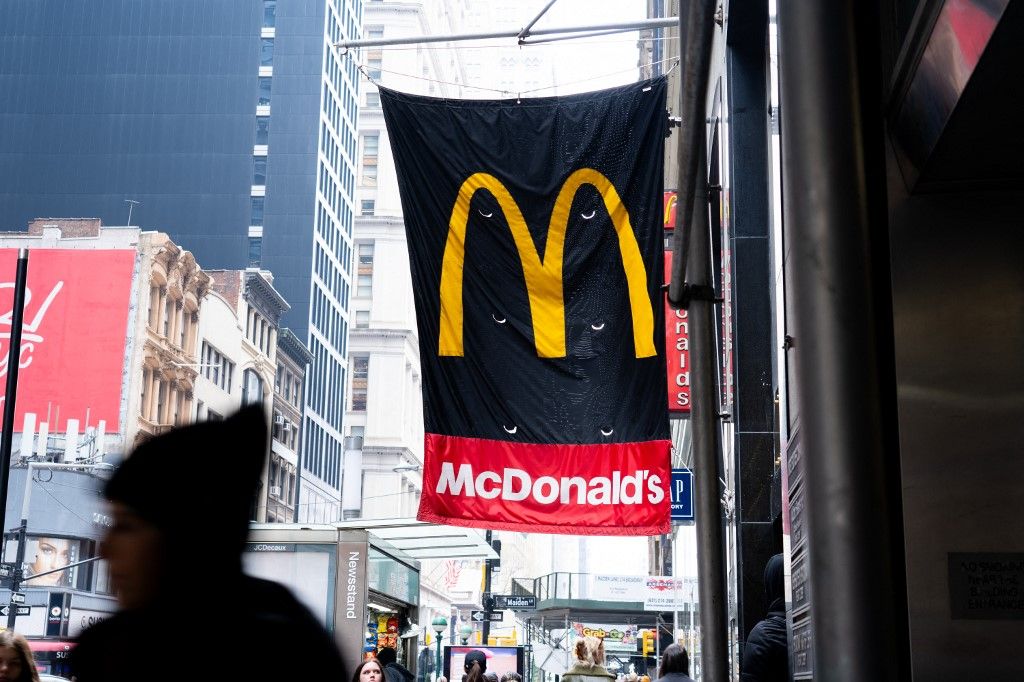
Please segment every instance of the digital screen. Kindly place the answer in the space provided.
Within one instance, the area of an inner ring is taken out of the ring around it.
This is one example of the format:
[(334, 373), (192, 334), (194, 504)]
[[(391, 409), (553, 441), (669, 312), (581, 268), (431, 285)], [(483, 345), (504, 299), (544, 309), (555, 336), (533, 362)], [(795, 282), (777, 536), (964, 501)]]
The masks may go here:
[(445, 668), (447, 677), (450, 682), (459, 682), (465, 673), (464, 668), (465, 656), (471, 651), (477, 650), (483, 652), (487, 661), (486, 672), (496, 674), (499, 679), (507, 672), (516, 672), (522, 675), (522, 651), (520, 647), (506, 647), (494, 646), (490, 647), (478, 646), (445, 646)]

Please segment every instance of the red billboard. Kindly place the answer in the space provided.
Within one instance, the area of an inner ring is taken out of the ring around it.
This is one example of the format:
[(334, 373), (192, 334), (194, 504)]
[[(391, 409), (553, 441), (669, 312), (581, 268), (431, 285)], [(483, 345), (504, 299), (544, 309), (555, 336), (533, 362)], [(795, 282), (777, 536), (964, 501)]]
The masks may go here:
[[(30, 249), (20, 354), (15, 429), (21, 431), (26, 413), (37, 414), (37, 423), (49, 420), (50, 432), (63, 433), (68, 419), (78, 419), (81, 430), (104, 419), (107, 432), (119, 431), (119, 414), (135, 250)], [(5, 395), (18, 249), (0, 249), (0, 396)]]
[[(690, 370), (688, 336), (688, 312), (684, 310), (675, 310), (669, 305), (667, 295), (665, 301), (666, 341), (665, 345), (667, 370), (669, 411), (671, 415), (679, 416), (690, 413)], [(666, 277), (670, 277), (673, 253), (669, 251), (664, 253)]]

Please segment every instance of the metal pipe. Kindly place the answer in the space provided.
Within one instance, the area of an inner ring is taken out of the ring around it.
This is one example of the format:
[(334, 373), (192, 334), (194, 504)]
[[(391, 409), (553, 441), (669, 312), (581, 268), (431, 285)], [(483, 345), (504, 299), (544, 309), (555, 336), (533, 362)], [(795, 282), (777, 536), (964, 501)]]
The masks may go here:
[(530, 30), (554, 4), (558, 0), (550, 0), (544, 8), (529, 22), (527, 26), (522, 29), (517, 37), (521, 40), (530, 35)]
[(779, 2), (782, 150), (787, 292), (792, 302), (785, 311), (793, 343), (794, 383), (802, 399), (800, 422), (807, 531), (815, 671), (836, 682), (904, 679), (907, 638), (901, 557), (899, 547), (898, 473), (887, 468), (898, 454), (883, 406), (894, 404), (894, 370), (884, 362), (884, 338), (891, 338), (891, 321), (875, 302), (889, 297), (887, 273), (872, 275), (874, 239), (885, 233), (887, 212), (879, 79), (877, 18), (867, 4), (851, 0)]
[(27, 277), (28, 257), (28, 248), (21, 248), (18, 255), (13, 296), (13, 305), (7, 365), (7, 377), (4, 404), (2, 432), (0, 436), (0, 528), (6, 528), (6, 521), (5, 517), (9, 490), (9, 477), (13, 435), (15, 424), (16, 399), (20, 359)]
[(690, 0), (688, 12), (683, 12), (681, 5), (678, 26), (681, 42), (682, 80), (680, 110), (681, 124), (678, 132), (679, 180), (675, 230), (673, 245), (673, 263), (668, 297), (669, 303), (676, 308), (685, 308), (686, 292), (687, 253), (691, 230), (683, 223), (694, 211), (694, 190), (697, 180), (697, 163), (696, 146), (704, 146), (706, 138), (706, 107), (715, 10), (713, 0)]
[[(693, 428), (694, 494), (698, 570), (703, 673), (705, 682), (724, 682), (728, 680), (728, 660), (724, 538), (720, 497), (720, 436), (714, 301), (698, 297), (691, 302), (688, 315), (691, 350), (691, 420)], [(688, 256), (691, 260), (688, 271), (694, 286), (711, 286), (711, 260), (706, 150), (703, 135), (701, 141), (692, 151), (697, 160), (692, 219), (686, 229), (693, 232)]]
[[(444, 42), (457, 42), (497, 38), (519, 38), (519, 31), (501, 31), (495, 32), (430, 36), (416, 36), (339, 41), (333, 45), (339, 48), (349, 48)], [(676, 25), (678, 18), (660, 18), (626, 22), (603, 24), (588, 26), (552, 28), (533, 31), (529, 35), (550, 35), (568, 33), (580, 33), (615, 29), (628, 30), (640, 30), (648, 28), (670, 27)]]

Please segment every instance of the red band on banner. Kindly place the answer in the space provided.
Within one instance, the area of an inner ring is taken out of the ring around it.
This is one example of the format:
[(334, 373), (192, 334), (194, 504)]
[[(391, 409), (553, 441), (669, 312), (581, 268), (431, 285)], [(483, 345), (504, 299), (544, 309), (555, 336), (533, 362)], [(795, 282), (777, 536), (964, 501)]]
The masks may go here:
[(426, 433), (424, 485), (417, 519), (435, 523), (501, 530), (589, 535), (655, 535), (670, 532), (670, 440), (629, 443), (589, 444), (535, 444), (450, 436)]

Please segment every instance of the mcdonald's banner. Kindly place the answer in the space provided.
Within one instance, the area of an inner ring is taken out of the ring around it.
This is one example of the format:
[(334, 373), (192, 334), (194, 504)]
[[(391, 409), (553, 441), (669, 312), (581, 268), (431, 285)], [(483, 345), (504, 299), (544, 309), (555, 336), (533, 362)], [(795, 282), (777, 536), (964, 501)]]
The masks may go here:
[(668, 429), (663, 295), (663, 152), (666, 131), (665, 78), (618, 88), (558, 98), (491, 100), (446, 100), (380, 90), (383, 112), (395, 159), (408, 242), (418, 324), (425, 425), (424, 485), (418, 519), (445, 524), (534, 532), (613, 535), (661, 534), (669, 532), (670, 443)]

